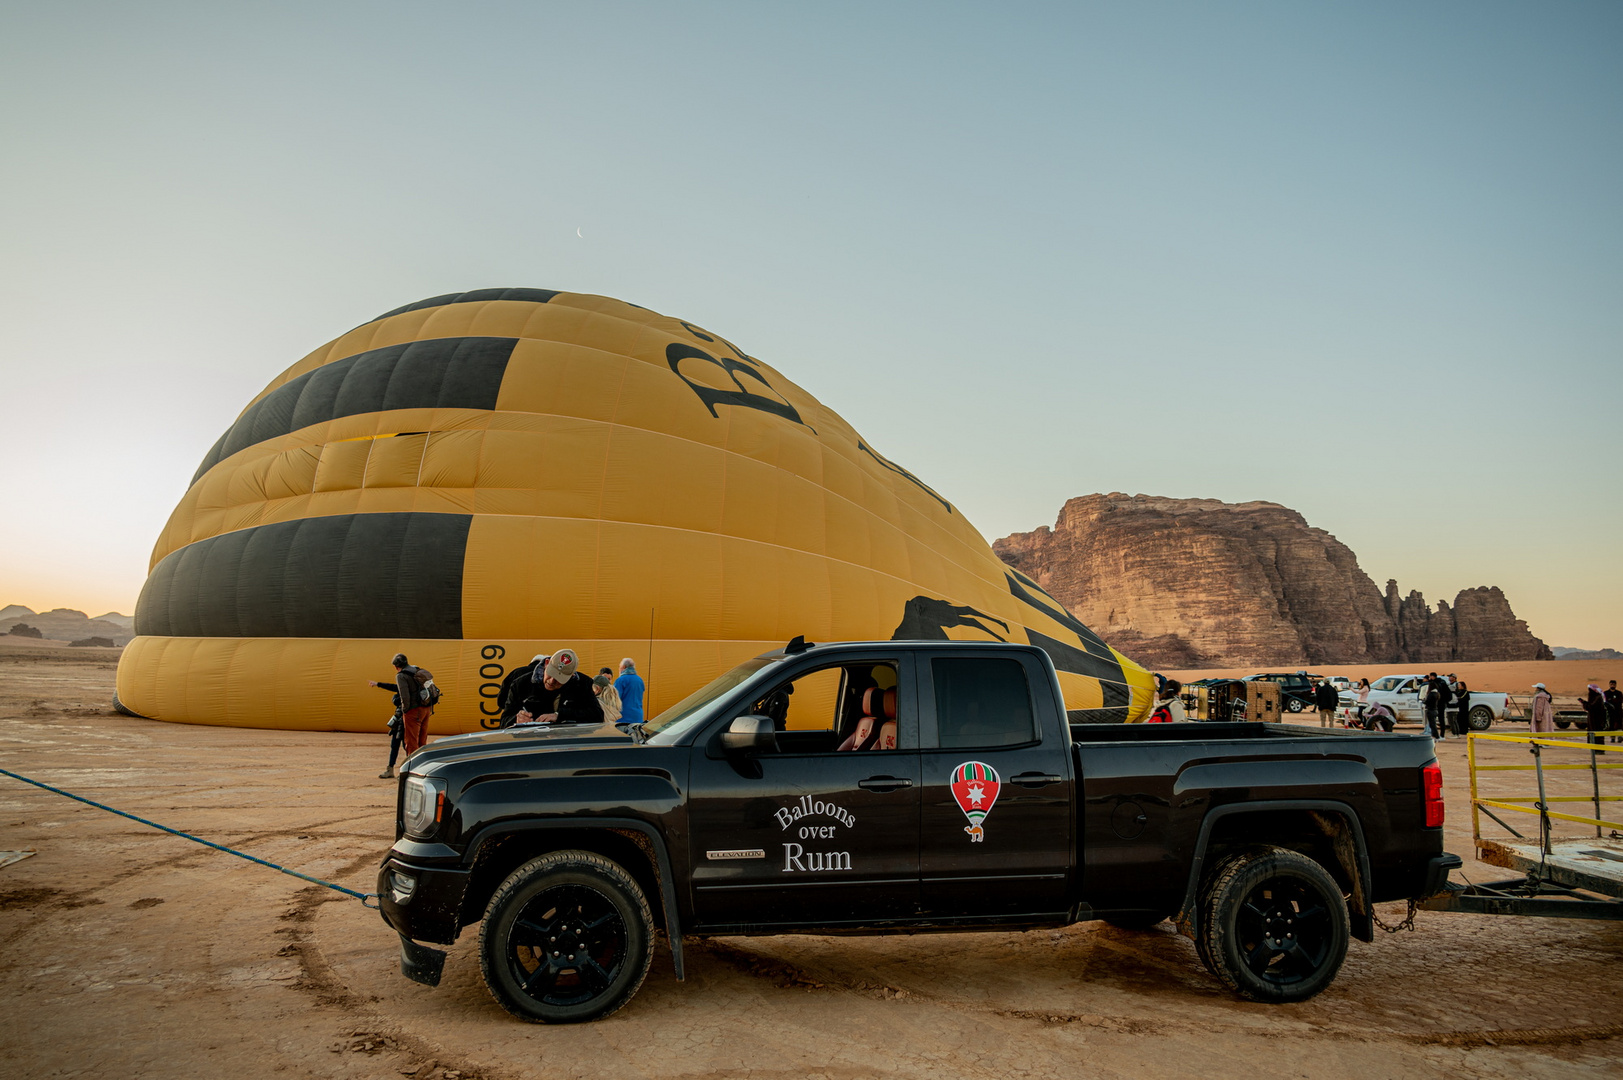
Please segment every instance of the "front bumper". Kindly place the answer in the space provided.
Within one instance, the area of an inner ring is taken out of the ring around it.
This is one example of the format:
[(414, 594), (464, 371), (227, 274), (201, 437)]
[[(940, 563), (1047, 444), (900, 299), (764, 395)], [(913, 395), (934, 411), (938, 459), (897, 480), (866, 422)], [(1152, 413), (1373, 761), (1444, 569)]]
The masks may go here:
[(392, 851), (380, 868), (376, 890), (382, 919), (404, 938), (450, 945), (457, 940), (461, 927), (460, 912), (469, 877), (469, 870), (452, 867), (427, 867), (405, 860)]

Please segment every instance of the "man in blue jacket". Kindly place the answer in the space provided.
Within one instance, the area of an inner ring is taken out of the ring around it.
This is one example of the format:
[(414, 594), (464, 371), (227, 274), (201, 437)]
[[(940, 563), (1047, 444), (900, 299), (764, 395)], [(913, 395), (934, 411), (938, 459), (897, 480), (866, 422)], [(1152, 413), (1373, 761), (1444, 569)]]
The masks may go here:
[(634, 661), (628, 657), (620, 661), (618, 678), (614, 681), (614, 686), (621, 699), (622, 709), (620, 723), (637, 724), (644, 722), (643, 702), (645, 690), (645, 684), (635, 669)]

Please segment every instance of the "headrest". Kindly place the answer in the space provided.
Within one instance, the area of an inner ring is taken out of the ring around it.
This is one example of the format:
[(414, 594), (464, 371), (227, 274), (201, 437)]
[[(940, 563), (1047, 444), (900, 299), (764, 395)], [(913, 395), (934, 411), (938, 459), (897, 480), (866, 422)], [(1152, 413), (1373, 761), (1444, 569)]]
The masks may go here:
[(864, 690), (862, 707), (865, 716), (894, 720), (896, 716), (896, 688), (874, 688)]

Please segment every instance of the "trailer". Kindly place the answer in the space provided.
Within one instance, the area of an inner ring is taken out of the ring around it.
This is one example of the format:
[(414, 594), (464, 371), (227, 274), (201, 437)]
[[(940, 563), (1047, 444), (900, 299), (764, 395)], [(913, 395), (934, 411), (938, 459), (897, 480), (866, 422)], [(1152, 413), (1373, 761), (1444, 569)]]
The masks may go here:
[[(1613, 780), (1616, 770), (1623, 770), (1623, 746), (1614, 745), (1609, 754), (1605, 744), (1547, 736), (1470, 733), (1467, 744), (1474, 844), (1479, 861), (1522, 874), (1518, 877), (1481, 883), (1450, 883), (1443, 892), (1417, 903), (1424, 910), (1608, 920), (1623, 920), (1623, 821), (1603, 817), (1603, 810), (1623, 800), (1623, 794), (1608, 793), (1602, 779)], [(1486, 792), (1481, 774), (1533, 772), (1536, 791), (1522, 793)], [(1529, 763), (1505, 762), (1496, 756), (1488, 763), (1479, 762), (1479, 744), (1485, 752), (1489, 743), (1526, 746)], [(1554, 835), (1557, 821), (1570, 826), (1581, 826), (1582, 835)], [(1483, 836), (1485, 818), (1493, 823), (1504, 836)], [(1555, 809), (1592, 809), (1593, 816)]]

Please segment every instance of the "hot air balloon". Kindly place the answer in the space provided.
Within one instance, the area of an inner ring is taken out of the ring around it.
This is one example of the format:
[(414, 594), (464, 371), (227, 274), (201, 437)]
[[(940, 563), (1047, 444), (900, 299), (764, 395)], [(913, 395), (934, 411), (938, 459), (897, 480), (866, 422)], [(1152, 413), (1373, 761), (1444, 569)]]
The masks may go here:
[(631, 656), (649, 685), (650, 716), (744, 659), (804, 635), (808, 640), (947, 639), (1032, 642), (1052, 656), (1074, 721), (1139, 720), (1151, 704), (1151, 676), (1107, 646), (1031, 580), (1003, 564), (958, 508), (777, 370), (705, 328), (606, 297), (531, 289), (497, 289), (439, 296), (392, 310), (344, 334), (288, 368), (248, 405), (207, 454), (158, 540), (116, 681), (119, 705), (137, 715), (182, 722), (296, 729), (378, 731), (389, 704), (366, 681), (391, 681), (395, 652), (432, 671), (444, 695), (429, 730), (436, 735), (495, 726), (501, 680), (536, 654), (570, 646), (589, 672)]

